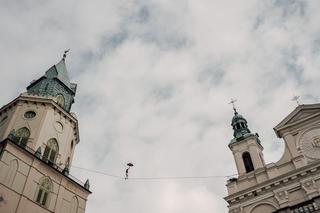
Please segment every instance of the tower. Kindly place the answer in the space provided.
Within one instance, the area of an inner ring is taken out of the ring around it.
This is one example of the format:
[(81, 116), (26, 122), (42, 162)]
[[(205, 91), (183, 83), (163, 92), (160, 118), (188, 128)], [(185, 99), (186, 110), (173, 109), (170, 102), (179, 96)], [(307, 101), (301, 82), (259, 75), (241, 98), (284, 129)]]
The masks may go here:
[(234, 131), (233, 138), (229, 145), (234, 157), (237, 167), (238, 173), (237, 177), (230, 178), (227, 182), (227, 186), (228, 194), (225, 198), (228, 204), (229, 213), (301, 213), (320, 212), (320, 104), (310, 104), (306, 105), (300, 105), (277, 125), (274, 129), (278, 137), (284, 140), (285, 146), (284, 153), (278, 162), (265, 164), (262, 153), (263, 148), (257, 134), (252, 134), (248, 128), (246, 119), (235, 111), (232, 121), (232, 126)]
[(36, 80), (32, 81), (28, 87), (26, 92), (21, 94), (15, 99), (0, 109), (0, 212), (12, 213), (45, 212), (68, 212), (73, 213), (80, 212), (84, 212), (87, 198), (90, 193), (89, 186), (89, 182), (83, 183), (69, 174), (69, 170), (73, 160), (75, 148), (80, 142), (79, 135), (78, 122), (75, 114), (70, 112), (76, 92), (77, 85), (70, 82), (65, 62), (65, 53), (64, 56), (58, 63), (47, 70), (43, 76)]
[(263, 148), (259, 139), (259, 134), (252, 134), (248, 127), (247, 121), (241, 114), (240, 116), (234, 107), (234, 115), (232, 119), (231, 125), (233, 129), (234, 133), (233, 134), (234, 138), (229, 142), (229, 147), (232, 152), (237, 168), (238, 173), (240, 176), (244, 174), (249, 173), (257, 169), (265, 167), (265, 165), (262, 152)]

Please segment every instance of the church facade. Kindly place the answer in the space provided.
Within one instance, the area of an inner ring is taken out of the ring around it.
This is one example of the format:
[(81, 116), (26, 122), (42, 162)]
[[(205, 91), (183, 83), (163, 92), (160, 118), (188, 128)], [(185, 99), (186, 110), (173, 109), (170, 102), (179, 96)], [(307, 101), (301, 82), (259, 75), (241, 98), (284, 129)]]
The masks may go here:
[(274, 129), (277, 136), (282, 139), (285, 144), (285, 149), (282, 157), (278, 162), (266, 164), (262, 153), (263, 147), (258, 134), (252, 134), (248, 127), (247, 120), (234, 109), (235, 114), (232, 120), (232, 125), (234, 133), (234, 137), (228, 145), (234, 157), (238, 173), (238, 177), (229, 179), (227, 185), (228, 196), (224, 198), (228, 204), (229, 213), (299, 213), (320, 212), (320, 104), (309, 104), (307, 105), (300, 105), (277, 125)]
[(69, 170), (74, 156), (74, 151), (80, 140), (79, 135), (78, 122), (75, 114), (70, 111), (76, 92), (76, 84), (70, 82), (65, 63), (65, 56), (60, 62), (46, 71), (45, 75), (38, 79), (33, 81), (27, 88), (27, 92), (23, 93), (0, 109), (0, 212), (7, 213), (51, 213), (55, 212), (72, 213), (84, 213), (88, 196), (91, 194), (88, 180), (84, 183), (69, 174)]

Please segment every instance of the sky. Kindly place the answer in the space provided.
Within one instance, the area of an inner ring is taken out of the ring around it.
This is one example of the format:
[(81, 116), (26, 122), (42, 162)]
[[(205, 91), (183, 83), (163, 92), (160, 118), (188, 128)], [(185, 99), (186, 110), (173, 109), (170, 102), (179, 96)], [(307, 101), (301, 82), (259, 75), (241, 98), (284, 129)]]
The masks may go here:
[[(319, 86), (320, 72), (320, 0), (243, 0), (239, 1), (195, 0), (77, 0), (51, 1), (28, 0), (0, 0), (0, 56), (1, 66), (0, 91), (0, 104), (4, 105), (22, 93), (32, 80), (40, 77), (49, 68), (60, 60), (65, 49), (71, 49), (66, 60), (70, 78), (79, 85), (72, 110), (78, 116), (81, 140), (76, 149), (71, 173), (83, 180), (89, 178), (92, 192), (88, 199), (86, 213), (110, 212), (115, 213), (200, 213), (227, 212), (227, 203), (222, 199), (227, 195), (226, 186), (227, 176), (237, 173), (232, 154), (228, 147), (233, 133), (230, 125), (233, 114), (232, 106), (228, 104), (232, 98), (237, 100), (236, 105), (238, 112), (246, 118), (251, 131), (259, 133), (264, 150), (264, 156), (267, 163), (279, 161), (284, 149), (283, 140), (276, 137), (273, 128), (298, 105), (291, 98), (297, 94), (301, 104), (318, 103), (320, 94)], [(128, 161), (135, 165), (130, 171), (130, 178), (142, 178), (127, 180), (90, 172), (75, 167), (81, 167), (123, 177)], [(143, 178), (172, 177), (199, 177), (203, 176), (221, 176), (214, 178), (174, 179), (149, 180)]]

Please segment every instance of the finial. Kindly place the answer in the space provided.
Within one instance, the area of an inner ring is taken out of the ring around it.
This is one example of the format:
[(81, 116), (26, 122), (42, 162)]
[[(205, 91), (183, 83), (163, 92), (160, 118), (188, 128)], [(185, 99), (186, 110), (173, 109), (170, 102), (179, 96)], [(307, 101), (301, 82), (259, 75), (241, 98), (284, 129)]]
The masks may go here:
[(292, 101), (296, 101), (296, 102), (299, 107), (300, 103), (299, 100), (300, 96), (294, 96), (292, 99)]
[(231, 100), (229, 104), (232, 104), (233, 108), (235, 114), (238, 114), (236, 110), (235, 103), (237, 100), (236, 99), (232, 99), (231, 97)]
[(87, 179), (84, 185), (84, 189), (85, 187), (88, 191), (90, 188), (90, 186), (89, 179)]
[(68, 52), (71, 50), (69, 49), (67, 49), (66, 51), (65, 49), (62, 60), (65, 60), (66, 57)]

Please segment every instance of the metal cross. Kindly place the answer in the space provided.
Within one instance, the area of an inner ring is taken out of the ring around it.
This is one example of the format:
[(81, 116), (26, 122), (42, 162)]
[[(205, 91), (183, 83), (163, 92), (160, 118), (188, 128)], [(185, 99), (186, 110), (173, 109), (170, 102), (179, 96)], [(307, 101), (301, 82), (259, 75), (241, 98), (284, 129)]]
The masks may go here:
[(296, 101), (296, 102), (299, 107), (300, 103), (299, 100), (300, 96), (294, 96), (292, 99), (292, 101)]
[(63, 59), (64, 61), (66, 57), (68, 52), (70, 51), (70, 49), (66, 49), (68, 50), (65, 50), (63, 55)]
[(235, 102), (238, 100), (234, 99), (231, 98), (231, 100), (229, 104), (232, 104), (234, 112), (237, 113), (235, 105)]

